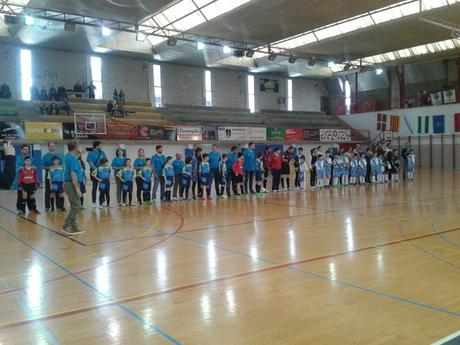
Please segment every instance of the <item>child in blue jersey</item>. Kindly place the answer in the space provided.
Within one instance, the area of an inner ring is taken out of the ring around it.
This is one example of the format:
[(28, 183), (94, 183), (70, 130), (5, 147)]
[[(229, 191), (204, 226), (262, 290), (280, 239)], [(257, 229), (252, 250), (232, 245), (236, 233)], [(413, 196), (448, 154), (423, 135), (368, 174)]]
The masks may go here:
[(179, 194), (180, 194), (180, 199), (185, 198), (185, 200), (188, 200), (192, 177), (193, 167), (192, 168), (192, 163), (193, 157), (189, 156), (185, 158), (185, 165), (182, 170), (181, 177), (182, 181), (181, 182)]
[(303, 155), (302, 154), (299, 158), (298, 182), (299, 182), (301, 191), (302, 190), (306, 190), (307, 172), (308, 168), (305, 156)]
[(51, 211), (54, 211), (54, 198), (56, 201), (56, 208), (62, 211), (65, 211), (64, 204), (64, 190), (63, 186), (64, 182), (64, 169), (61, 164), (61, 160), (58, 156), (54, 156), (51, 160), (52, 166), (48, 168), (50, 184), (50, 189), (51, 193), (50, 197)]
[(386, 173), (386, 162), (382, 154), (379, 154), (378, 157), (379, 162), (380, 166), (378, 178), (378, 182), (381, 183), (385, 183), (388, 175)]
[(317, 160), (315, 164), (316, 172), (316, 188), (322, 188), (324, 184), (324, 159), (322, 154), (318, 154), (317, 156)]
[(355, 153), (353, 156), (352, 160), (350, 162), (350, 183), (351, 185), (355, 185), (357, 184), (357, 180), (359, 173), (359, 165), (358, 154)]
[(143, 183), (142, 179), (138, 176), (140, 171), (145, 165), (145, 152), (142, 148), (138, 150), (138, 156), (134, 161), (133, 166), (135, 170), (136, 195), (138, 204), (142, 205)]
[(371, 183), (375, 184), (376, 183), (378, 182), (380, 173), (380, 160), (379, 160), (377, 152), (376, 151), (373, 155), (373, 156), (370, 161), (371, 169)]
[(347, 152), (342, 157), (342, 185), (347, 186), (349, 185), (350, 167), (350, 160), (351, 160)]
[(342, 167), (343, 163), (341, 154), (339, 153), (334, 157), (333, 162), (333, 186), (336, 187), (339, 185), (341, 174), (342, 176)]
[(199, 168), (199, 176), (200, 184), (203, 189), (206, 189), (206, 199), (203, 195), (203, 200), (212, 200), (211, 195), (210, 189), (211, 185), (211, 171), (209, 161), (209, 155), (207, 154), (203, 154), (202, 158), (203, 160)]
[(104, 208), (103, 204), (106, 202), (107, 208), (110, 208), (110, 181), (111, 169), (109, 166), (109, 161), (105, 158), (100, 159), (100, 165), (92, 173), (92, 177), (99, 182), (99, 208)]
[(153, 176), (153, 171), (150, 158), (146, 158), (145, 161), (145, 166), (139, 171), (137, 176), (142, 180), (142, 186), (143, 190), (142, 199), (142, 203), (140, 204), (150, 205), (151, 203), (151, 190), (152, 184), (151, 184)]
[(265, 171), (263, 166), (263, 162), (262, 157), (263, 159), (263, 153), (259, 152), (256, 157), (255, 170), (256, 191), (256, 196), (261, 198), (262, 194), (262, 186), (264, 178)]
[(165, 183), (165, 201), (171, 201), (171, 195), (174, 183), (174, 168), (172, 164), (173, 160), (171, 156), (166, 157), (166, 163), (163, 169), (163, 176)]
[[(118, 173), (119, 178), (122, 183), (122, 202), (121, 206), (123, 207), (128, 206), (132, 206), (132, 201), (133, 183), (135, 176), (135, 171), (132, 165), (130, 158), (125, 158), (125, 167), (121, 169)], [(127, 204), (127, 200), (129, 203)]]
[(174, 170), (174, 183), (172, 196), (172, 200), (179, 200), (180, 198), (180, 194), (178, 198), (178, 192), (180, 192), (180, 190), (182, 178), (181, 174), (183, 169), (185, 165), (184, 161), (182, 160), (182, 156), (180, 153), (176, 153), (176, 158), (172, 163)]
[(365, 185), (366, 184), (367, 168), (367, 162), (366, 155), (365, 153), (361, 153), (361, 156), (359, 160), (359, 181), (361, 185)]
[[(230, 193), (230, 185), (226, 182), (228, 182), (228, 174), (227, 165), (228, 155), (224, 153), (221, 157), (221, 161), (219, 163), (219, 176), (220, 194), (219, 194), (221, 198), (226, 199), (229, 197)], [(226, 194), (223, 193), (226, 192)]]
[(329, 151), (326, 151), (324, 159), (324, 183), (325, 187), (330, 187), (330, 185), (332, 174), (332, 164), (331, 151), (327, 150)]
[(411, 148), (407, 157), (407, 180), (412, 181), (414, 180), (415, 162), (415, 155), (413, 150)]

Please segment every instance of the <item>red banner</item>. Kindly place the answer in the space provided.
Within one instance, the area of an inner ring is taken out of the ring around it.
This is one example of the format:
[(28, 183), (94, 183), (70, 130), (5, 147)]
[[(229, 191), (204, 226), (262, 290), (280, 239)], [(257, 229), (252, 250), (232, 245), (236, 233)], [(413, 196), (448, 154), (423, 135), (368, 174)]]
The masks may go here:
[(111, 121), (107, 123), (107, 137), (111, 139), (119, 139), (136, 140), (137, 138), (137, 126), (135, 125), (117, 121)]
[(292, 128), (290, 129), (286, 129), (285, 134), (285, 140), (289, 142), (296, 142), (303, 141), (304, 139), (304, 129), (302, 128)]
[(455, 132), (460, 132), (460, 113), (456, 113), (455, 116)]

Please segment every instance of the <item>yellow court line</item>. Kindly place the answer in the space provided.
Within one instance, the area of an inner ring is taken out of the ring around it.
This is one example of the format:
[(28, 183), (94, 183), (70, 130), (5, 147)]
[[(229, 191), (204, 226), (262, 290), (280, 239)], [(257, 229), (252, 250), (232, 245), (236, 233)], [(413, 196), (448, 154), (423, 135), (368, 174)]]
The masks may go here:
[(460, 248), (456, 248), (452, 247), (442, 246), (427, 244), (422, 244), (418, 243), (419, 246), (422, 247), (426, 247), (431, 248), (438, 249), (442, 250), (455, 252), (460, 254)]
[[(95, 252), (97, 253), (92, 253), (78, 258), (62, 262), (58, 263), (62, 265), (67, 265), (71, 263), (77, 262), (100, 254), (100, 252)], [(31, 275), (29, 274), (14, 274), (16, 275), (12, 275), (4, 277), (0, 276), (0, 280), (7, 280), (20, 277), (27, 277)], [(138, 240), (136, 239), (132, 239), (117, 245), (114, 247), (109, 249), (111, 250), (115, 250), (132, 243), (132, 242)], [(140, 233), (139, 237), (146, 235), (146, 234), (157, 230), (153, 229), (149, 229)], [(43, 272), (57, 267), (54, 265), (50, 265), (42, 268)], [(151, 227), (155, 227), (159, 222), (160, 217), (155, 217), (153, 218), (154, 222)], [(15, 234), (19, 235), (16, 231)]]

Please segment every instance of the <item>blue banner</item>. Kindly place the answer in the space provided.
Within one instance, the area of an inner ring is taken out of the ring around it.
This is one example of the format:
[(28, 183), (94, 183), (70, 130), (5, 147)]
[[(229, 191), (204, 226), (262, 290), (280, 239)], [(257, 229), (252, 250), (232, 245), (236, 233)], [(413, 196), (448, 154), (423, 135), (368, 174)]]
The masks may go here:
[(433, 133), (436, 134), (441, 134), (445, 133), (445, 116), (443, 115), (437, 115), (433, 116)]

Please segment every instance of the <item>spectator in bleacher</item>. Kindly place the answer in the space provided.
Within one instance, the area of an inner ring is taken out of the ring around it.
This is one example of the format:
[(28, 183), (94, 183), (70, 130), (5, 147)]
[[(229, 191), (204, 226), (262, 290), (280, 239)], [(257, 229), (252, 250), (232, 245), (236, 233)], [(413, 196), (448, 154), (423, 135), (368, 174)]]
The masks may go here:
[(12, 146), (10, 142), (6, 142), (3, 146), (5, 157), (4, 162), (4, 166), (3, 171), (0, 172), (0, 189), (10, 189), (14, 181), (16, 174), (15, 167), (16, 163), (15, 150), (13, 146)]
[(106, 112), (112, 117), (116, 116), (115, 115), (115, 113), (116, 109), (112, 100), (109, 100), (108, 104), (107, 102)]
[(73, 91), (76, 92), (75, 97), (77, 98), (81, 98), (84, 91), (83, 86), (80, 82), (81, 81), (77, 81), (73, 88)]
[(57, 94), (57, 100), (59, 101), (63, 101), (67, 99), (67, 92), (65, 87), (61, 85), (61, 86), (58, 87)]
[(119, 98), (117, 89), (114, 89), (112, 96), (113, 101), (117, 103), (119, 103)]
[(48, 110), (48, 115), (58, 115), (59, 111), (58, 110), (57, 103), (56, 105), (54, 98), (51, 103), (50, 105), (49, 103)]
[(34, 85), (33, 84), (30, 88), (31, 99), (32, 101), (36, 101), (40, 99), (40, 94), (38, 88)]
[(45, 101), (48, 100), (48, 95), (44, 87), (42, 87), (40, 93), (40, 99), (41, 101)]
[(51, 84), (51, 85), (48, 92), (48, 98), (51, 102), (53, 100), (56, 101), (57, 99), (57, 91), (54, 85), (55, 84)]
[(40, 115), (44, 115), (45, 113), (46, 110), (47, 112), (47, 107), (45, 101), (43, 100), (41, 100), (39, 108), (40, 114)]
[(89, 99), (95, 99), (95, 93), (96, 87), (93, 83), (93, 81), (90, 81), (90, 83), (87, 87), (88, 91), (88, 95)]
[(126, 103), (126, 98), (125, 100), (126, 96), (125, 93), (123, 89), (120, 89), (118, 96), (119, 102), (121, 104), (125, 105)]
[(421, 98), (421, 105), (423, 106), (427, 106), (432, 105), (431, 97), (430, 96), (426, 90), (425, 89), (422, 93)]
[(0, 98), (5, 99), (11, 99), (11, 92), (10, 88), (8, 84), (5, 83), (0, 86)]
[(71, 115), (69, 114), (73, 111), (72, 110), (69, 104), (67, 99), (65, 99), (61, 108), (62, 110), (66, 112), (66, 115)]
[(124, 117), (128, 114), (127, 113), (123, 104), (122, 103), (117, 105), (117, 112), (120, 117)]

